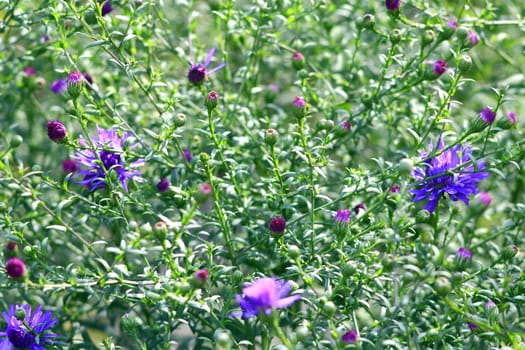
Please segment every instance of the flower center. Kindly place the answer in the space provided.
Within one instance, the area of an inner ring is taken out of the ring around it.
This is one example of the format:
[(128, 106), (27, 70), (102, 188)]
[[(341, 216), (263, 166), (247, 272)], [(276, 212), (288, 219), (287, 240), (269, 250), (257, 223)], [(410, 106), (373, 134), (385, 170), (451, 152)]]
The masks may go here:
[(100, 154), (100, 158), (106, 170), (110, 170), (112, 166), (119, 165), (120, 167), (120, 155), (118, 154), (106, 151), (101, 151)]
[(14, 345), (18, 349), (27, 349), (34, 343), (35, 339), (34, 335), (24, 330), (22, 324), (19, 324), (18, 327), (9, 327), (7, 331), (7, 336), (12, 345)]
[(189, 81), (193, 83), (198, 84), (202, 83), (206, 77), (206, 71), (205, 67), (200, 64), (196, 64), (198, 65), (193, 65), (190, 69), (188, 73), (188, 77)]

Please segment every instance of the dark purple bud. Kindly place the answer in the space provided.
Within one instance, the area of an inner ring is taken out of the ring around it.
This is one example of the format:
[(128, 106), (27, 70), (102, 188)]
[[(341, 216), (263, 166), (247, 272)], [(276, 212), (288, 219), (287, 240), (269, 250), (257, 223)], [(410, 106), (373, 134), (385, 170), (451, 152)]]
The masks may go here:
[(439, 59), (434, 63), (433, 68), (434, 73), (438, 76), (442, 75), (446, 70), (447, 66), (446, 62), (443, 60)]
[(202, 283), (206, 282), (209, 276), (209, 273), (207, 269), (199, 269), (195, 274), (196, 279), (200, 282)]
[(83, 73), (83, 78), (91, 85), (93, 84), (93, 80), (91, 75), (88, 73)]
[(62, 167), (64, 172), (67, 173), (73, 173), (77, 171), (78, 170), (78, 166), (76, 161), (71, 159), (67, 159), (63, 161)]
[(479, 114), (481, 118), (485, 123), (489, 125), (493, 123), (496, 117), (496, 115), (494, 111), (491, 108), (487, 107), (486, 107)]
[(104, 16), (112, 11), (113, 9), (111, 5), (110, 1), (106, 1), (103, 5), (101, 11), (101, 15)]
[(56, 94), (60, 94), (64, 93), (67, 89), (67, 84), (65, 80), (63, 79), (56, 79), (50, 86), (51, 90)]
[(385, 5), (388, 11), (394, 11), (399, 10), (400, 6), (400, 0), (385, 0)]
[(192, 65), (188, 72), (188, 78), (191, 83), (198, 85), (202, 84), (205, 81), (206, 77), (206, 70), (204, 66), (200, 64), (195, 64), (197, 65)]
[(20, 279), (24, 277), (26, 273), (26, 267), (24, 262), (20, 259), (16, 257), (11, 257), (8, 261), (5, 268), (6, 268), (7, 274), (10, 277), (14, 279)]
[(346, 344), (351, 343), (356, 343), (358, 339), (358, 334), (356, 330), (352, 329), (344, 334), (342, 337), (343, 344), (344, 343)]
[(158, 191), (162, 193), (168, 191), (169, 187), (170, 187), (170, 183), (168, 179), (164, 178), (162, 178), (156, 186), (157, 186)]
[(279, 234), (283, 233), (286, 227), (286, 222), (283, 217), (279, 216), (277, 216), (272, 219), (270, 223), (269, 228), (272, 233)]
[(54, 120), (47, 123), (47, 130), (49, 138), (53, 141), (57, 143), (59, 143), (65, 139), (67, 135), (67, 132), (65, 127), (60, 121)]
[(23, 70), (25, 74), (32, 77), (36, 75), (36, 69), (30, 66), (28, 66), (23, 69)]

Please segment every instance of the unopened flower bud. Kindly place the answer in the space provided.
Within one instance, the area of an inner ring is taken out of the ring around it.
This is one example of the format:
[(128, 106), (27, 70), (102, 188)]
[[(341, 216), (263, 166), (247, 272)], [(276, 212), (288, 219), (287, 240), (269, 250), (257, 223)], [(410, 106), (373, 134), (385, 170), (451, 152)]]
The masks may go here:
[(266, 130), (265, 135), (265, 141), (266, 145), (270, 146), (274, 146), (276, 143), (278, 139), (279, 134), (278, 133), (275, 129), (270, 128)]
[(205, 102), (206, 108), (207, 106), (208, 111), (211, 111), (215, 109), (218, 103), (219, 96), (217, 92), (215, 91), (210, 91), (207, 95)]
[(394, 45), (398, 44), (401, 40), (402, 38), (402, 34), (400, 30), (398, 29), (394, 29), (390, 35), (389, 37), (392, 44)]
[(76, 71), (69, 74), (67, 80), (67, 90), (71, 97), (75, 99), (79, 96), (82, 90), (83, 82), (84, 82), (84, 78), (81, 72)]
[(210, 160), (210, 156), (209, 154), (205, 152), (201, 152), (199, 156), (200, 160), (203, 164), (208, 164), (209, 160)]
[(472, 60), (470, 56), (466, 55), (462, 55), (460, 60), (458, 64), (458, 69), (459, 69), (461, 73), (465, 73), (469, 71), (471, 68), (472, 64)]
[(437, 293), (441, 296), (446, 296), (450, 293), (451, 289), (451, 285), (449, 279), (445, 277), (438, 277), (435, 282), (434, 284), (434, 288)]
[(156, 238), (161, 242), (164, 242), (167, 236), (168, 232), (168, 228), (165, 222), (161, 221), (159, 221), (154, 225), (153, 230), (154, 233)]
[(323, 312), (330, 318), (333, 316), (337, 308), (335, 304), (331, 301), (329, 301), (325, 303), (323, 307)]
[(298, 246), (294, 245), (290, 245), (289, 247), (288, 245), (288, 255), (291, 259), (295, 260), (296, 259), (300, 256), (300, 249)]
[(65, 126), (59, 121), (57, 120), (53, 120), (47, 123), (47, 130), (48, 136), (50, 139), (56, 143), (62, 143), (66, 141), (67, 137), (67, 132)]
[(291, 61), (292, 59), (292, 65), (295, 70), (298, 71), (304, 68), (306, 64), (304, 55), (303, 54), (299, 52), (295, 52), (292, 56)]
[(26, 310), (22, 307), (18, 307), (15, 312), (15, 316), (17, 320), (22, 321), (24, 321), (26, 316)]
[(434, 31), (429, 29), (424, 32), (422, 38), (422, 46), (425, 46), (431, 43), (435, 40), (435, 33)]
[(375, 19), (374, 15), (370, 14), (366, 14), (358, 21), (357, 26), (361, 28), (368, 29), (373, 29), (373, 28), (375, 25)]
[(207, 200), (210, 196), (212, 193), (212, 188), (210, 184), (206, 183), (203, 183), (199, 185), (198, 189), (194, 191), (194, 197), (197, 201), (198, 202), (203, 202)]
[(496, 114), (491, 108), (487, 107), (480, 112), (478, 117), (475, 119), (470, 128), (468, 132), (469, 134), (483, 131), (484, 129), (493, 123), (496, 117)]
[(293, 112), (295, 116), (299, 119), (301, 119), (305, 117), (307, 110), (307, 104), (304, 98), (302, 97), (295, 97), (294, 101), (293, 102)]
[(399, 165), (399, 172), (400, 174), (405, 176), (409, 174), (413, 171), (414, 163), (410, 158), (404, 158), (400, 160)]
[(173, 119), (173, 125), (177, 128), (184, 126), (186, 122), (186, 116), (182, 113), (178, 113)]
[(17, 134), (13, 136), (10, 142), (10, 147), (13, 148), (18, 148), (23, 142), (23, 137)]
[(11, 257), (7, 262), (5, 268), (8, 276), (12, 278), (12, 279), (19, 280), (23, 279), (26, 275), (26, 267), (24, 261), (16, 257)]
[(510, 112), (504, 117), (506, 118), (500, 118), (497, 123), (496, 126), (502, 129), (509, 129), (513, 127), (515, 125), (516, 121), (516, 117), (514, 112)]
[(504, 248), (501, 253), (501, 259), (506, 260), (510, 260), (515, 257), (518, 253), (519, 251), (516, 245), (511, 245)]
[(137, 328), (137, 322), (134, 316), (132, 316), (128, 313), (127, 313), (122, 317), (121, 322), (122, 328), (127, 334), (132, 335), (132, 336), (136, 334)]

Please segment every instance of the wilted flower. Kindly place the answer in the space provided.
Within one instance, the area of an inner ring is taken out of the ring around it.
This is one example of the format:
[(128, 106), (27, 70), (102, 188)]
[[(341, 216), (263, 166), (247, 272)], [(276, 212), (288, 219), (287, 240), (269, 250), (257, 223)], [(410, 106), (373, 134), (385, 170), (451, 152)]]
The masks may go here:
[(230, 315), (233, 317), (241, 315), (243, 319), (246, 319), (255, 316), (262, 312), (267, 315), (271, 314), (273, 309), (278, 309), (287, 307), (291, 305), (301, 298), (301, 294), (295, 294), (286, 298), (291, 289), (291, 282), (289, 281), (285, 282), (281, 280), (277, 280), (273, 278), (261, 278), (252, 282), (252, 284), (244, 288), (242, 296), (240, 295), (236, 295), (236, 299), (242, 310), (242, 312), (235, 312)]
[(358, 334), (356, 330), (352, 329), (344, 334), (342, 337), (343, 344), (344, 343), (346, 344), (351, 343), (356, 343), (358, 339)]
[(348, 223), (350, 220), (350, 210), (346, 209), (341, 209), (337, 210), (334, 220), (338, 223)]
[[(485, 168), (484, 162), (475, 162), (471, 159), (472, 151), (470, 146), (459, 144), (444, 151), (436, 157), (428, 158), (428, 154), (425, 152), (421, 155), (424, 162), (424, 169), (419, 168), (415, 168), (412, 174), (418, 183), (414, 185), (418, 188), (410, 191), (414, 194), (414, 201), (419, 201), (426, 200), (427, 203), (424, 208), (432, 215), (440, 199), (446, 192), (452, 201), (462, 200), (468, 207), (469, 203), (469, 196), (478, 192), (477, 186), (479, 182), (488, 177), (489, 173), (480, 171)], [(444, 149), (444, 141), (440, 139), (437, 150), (438, 152)], [(432, 143), (429, 148), (432, 149)]]
[(22, 350), (26, 349), (35, 350), (45, 350), (45, 345), (52, 344), (54, 338), (59, 335), (46, 332), (57, 323), (58, 319), (52, 319), (52, 315), (50, 311), (43, 313), (40, 304), (33, 313), (30, 305), (11, 305), (7, 313), (2, 313), (7, 325), (6, 330), (0, 333), (0, 338), (7, 338), (0, 341), (0, 349), (5, 350)]
[(65, 80), (63, 79), (57, 79), (50, 85), (50, 89), (56, 94), (60, 94), (64, 93), (67, 89), (67, 84)]
[(395, 11), (399, 9), (400, 7), (400, 0), (385, 0), (385, 5), (388, 11)]
[[(83, 180), (75, 183), (81, 184), (88, 187), (91, 192), (106, 186), (106, 177), (111, 171), (115, 171), (118, 179), (125, 191), (128, 191), (127, 181), (131, 179), (141, 183), (144, 180), (140, 177), (141, 171), (131, 169), (139, 167), (144, 164), (144, 160), (142, 159), (126, 164), (123, 155), (125, 153), (124, 142), (133, 135), (123, 131), (121, 137), (117, 128), (109, 130), (101, 128), (97, 124), (98, 138), (91, 138), (89, 144), (82, 136), (79, 142), (85, 149), (78, 151), (73, 157), (82, 166), (79, 170), (79, 176), (84, 175)], [(139, 146), (139, 143), (135, 143), (128, 148), (132, 150)], [(90, 142), (93, 144), (94, 149), (90, 149)]]
[(47, 129), (48, 137), (53, 141), (57, 143), (59, 143), (63, 141), (67, 136), (67, 132), (65, 127), (61, 122), (56, 120), (53, 120), (47, 123)]
[(196, 63), (190, 62), (191, 66), (188, 72), (188, 77), (189, 81), (197, 85), (202, 84), (207, 78), (211, 74), (221, 69), (226, 66), (226, 63), (224, 62), (209, 71), (205, 70), (211, 62), (213, 56), (216, 48), (212, 47), (209, 52), (204, 63), (205, 64), (200, 63), (194, 64)]
[(447, 66), (446, 62), (443, 60), (439, 59), (434, 63), (433, 68), (434, 73), (438, 76), (442, 75), (446, 70)]
[(286, 227), (286, 222), (282, 216), (277, 216), (272, 219), (269, 225), (269, 228), (271, 232), (278, 234), (284, 232), (284, 231)]
[(11, 257), (7, 262), (5, 268), (8, 276), (14, 279), (20, 279), (24, 277), (26, 273), (26, 267), (24, 261), (16, 257)]

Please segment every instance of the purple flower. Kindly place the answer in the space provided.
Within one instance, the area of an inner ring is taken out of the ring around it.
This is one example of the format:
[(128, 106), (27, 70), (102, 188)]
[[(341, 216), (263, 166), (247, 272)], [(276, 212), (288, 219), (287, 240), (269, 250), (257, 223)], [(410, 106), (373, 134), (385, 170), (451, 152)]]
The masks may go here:
[(400, 7), (400, 0), (385, 0), (385, 5), (388, 11), (395, 11), (399, 9)]
[(389, 191), (391, 192), (389, 193), (396, 193), (400, 191), (400, 187), (397, 185), (392, 185)]
[[(106, 185), (106, 176), (112, 171), (116, 172), (118, 180), (126, 192), (128, 190), (127, 181), (131, 179), (141, 183), (143, 180), (140, 176), (143, 172), (136, 170), (130, 170), (144, 165), (144, 160), (142, 159), (132, 162), (127, 165), (122, 156), (126, 151), (124, 148), (125, 141), (132, 136), (130, 133), (122, 132), (122, 137), (116, 128), (109, 130), (103, 129), (97, 126), (98, 134), (98, 138), (94, 138), (90, 137), (90, 144), (81, 136), (79, 143), (85, 148), (76, 153), (73, 157), (82, 166), (79, 170), (79, 176), (83, 176), (82, 181), (75, 182), (88, 187), (92, 192), (99, 188), (104, 188)], [(129, 146), (129, 150), (132, 150), (139, 146), (139, 142)], [(93, 150), (89, 147), (93, 143)]]
[(281, 280), (277, 280), (273, 278), (261, 278), (252, 282), (252, 284), (244, 288), (242, 296), (240, 295), (236, 295), (236, 299), (242, 310), (242, 312), (235, 312), (231, 314), (232, 318), (241, 315), (243, 319), (246, 319), (255, 316), (262, 312), (267, 315), (271, 314), (273, 309), (278, 309), (287, 307), (291, 305), (301, 298), (301, 294), (295, 294), (286, 298), (291, 289), (291, 282), (289, 281), (285, 282)]
[(75, 71), (68, 74), (67, 83), (70, 84), (76, 85), (81, 84), (83, 80), (83, 74), (77, 71)]
[(159, 192), (163, 193), (164, 192), (168, 191), (169, 187), (170, 187), (170, 183), (168, 179), (164, 178), (162, 178), (156, 186)]
[(9, 241), (6, 247), (6, 250), (10, 252), (12, 252), (16, 251), (18, 246), (17, 247), (17, 243), (14, 241)]
[(443, 60), (439, 59), (434, 63), (433, 68), (434, 73), (438, 76), (442, 75), (446, 70), (447, 66), (446, 62)]
[(469, 40), (470, 45), (475, 46), (478, 44), (479, 40), (479, 39), (475, 32), (471, 31), (468, 31), (467, 36), (468, 42)]
[(216, 48), (212, 47), (209, 52), (204, 63), (205, 64), (200, 63), (196, 63), (190, 62), (191, 66), (188, 72), (188, 78), (191, 83), (198, 85), (202, 84), (207, 78), (211, 74), (225, 67), (226, 63), (224, 62), (209, 71), (205, 70), (211, 62), (213, 56)]
[(483, 109), (479, 114), (481, 118), (485, 123), (489, 125), (493, 123), (496, 117), (496, 115), (494, 111), (491, 108), (487, 107)]
[[(421, 155), (424, 162), (424, 168), (415, 168), (412, 173), (418, 183), (414, 185), (418, 188), (410, 191), (414, 194), (414, 202), (426, 200), (427, 204), (424, 208), (432, 215), (440, 199), (446, 192), (452, 201), (462, 200), (468, 207), (469, 203), (469, 196), (478, 192), (477, 186), (480, 181), (490, 176), (488, 172), (481, 172), (485, 167), (484, 162), (478, 162), (474, 165), (474, 160), (471, 159), (472, 151), (470, 146), (459, 144), (444, 151), (436, 157), (428, 158), (428, 154), (425, 152)], [(439, 140), (437, 151), (444, 150), (444, 145), (443, 140)], [(432, 149), (432, 143), (429, 148)]]
[(480, 328), (479, 327), (477, 324), (469, 322), (467, 322), (467, 324), (471, 331), (475, 331)]
[(292, 104), (293, 108), (293, 112), (295, 116), (299, 119), (303, 119), (306, 114), (307, 104), (304, 98), (302, 97), (295, 97)]
[(195, 277), (198, 281), (202, 283), (206, 282), (209, 276), (209, 273), (207, 269), (200, 269), (195, 273)]
[(67, 173), (73, 173), (77, 171), (78, 169), (77, 163), (75, 160), (69, 159), (67, 159), (63, 161), (62, 166), (64, 172)]
[(36, 75), (36, 71), (34, 67), (28, 66), (23, 69), (23, 70), (25, 74), (32, 77)]
[(341, 209), (337, 210), (334, 220), (338, 223), (348, 223), (350, 220), (350, 214), (351, 214), (350, 210), (346, 209)]
[(112, 12), (113, 9), (109, 0), (103, 4), (101, 11), (101, 15), (104, 16), (109, 13)]
[(486, 206), (488, 206), (491, 204), (492, 200), (492, 198), (488, 192), (481, 192), (477, 197), (478, 200)]
[(92, 76), (88, 73), (83, 73), (83, 77), (85, 80), (86, 81), (91, 85), (93, 84), (93, 80)]
[(458, 28), (458, 24), (455, 20), (451, 19), (450, 18), (447, 22), (448, 27), (454, 30), (457, 30)]
[(276, 92), (276, 93), (280, 91), (280, 89), (279, 85), (278, 85), (274, 83), (275, 84), (270, 84), (268, 87), (271, 91)]
[(67, 132), (65, 127), (61, 122), (56, 120), (53, 120), (47, 123), (47, 129), (48, 137), (53, 141), (57, 143), (59, 143), (64, 140), (67, 136)]
[(20, 279), (24, 277), (26, 273), (26, 267), (24, 261), (16, 257), (11, 257), (7, 262), (5, 268), (8, 276), (14, 279)]
[(510, 121), (513, 125), (514, 124), (516, 123), (516, 116), (514, 112), (510, 112), (507, 115), (507, 117)]
[(473, 255), (472, 251), (462, 247), (460, 247), (457, 252), (456, 255), (459, 259), (466, 260), (471, 260)]
[(286, 222), (282, 216), (277, 216), (272, 219), (269, 225), (269, 228), (271, 232), (278, 234), (284, 232), (284, 231), (286, 227)]
[(358, 339), (358, 334), (356, 330), (352, 329), (344, 334), (342, 337), (343, 344), (344, 343), (346, 344), (351, 343), (356, 343)]
[(498, 307), (497, 306), (493, 301), (490, 300), (486, 302), (484, 306), (485, 310), (489, 311), (494, 309)]
[(298, 61), (303, 60), (305, 59), (304, 55), (300, 52), (296, 51), (298, 52), (295, 52), (292, 56), (292, 61)]
[(64, 93), (67, 89), (67, 84), (65, 80), (63, 79), (56, 79), (50, 86), (51, 90), (56, 94), (60, 94)]
[(5, 338), (0, 341), (0, 349), (5, 350), (19, 350), (23, 349), (38, 350), (45, 350), (46, 345), (54, 343), (52, 339), (59, 335), (46, 332), (57, 323), (58, 319), (52, 319), (52, 315), (50, 311), (43, 313), (41, 304), (36, 308), (34, 313), (29, 305), (11, 305), (7, 313), (2, 313), (7, 325), (6, 331), (0, 332), (0, 338)]
[(344, 120), (341, 124), (342, 128), (346, 131), (349, 132), (351, 129), (351, 124), (349, 120)]
[(191, 158), (192, 159), (190, 151), (187, 149), (183, 149), (184, 157), (186, 158), (187, 162), (191, 162)]

